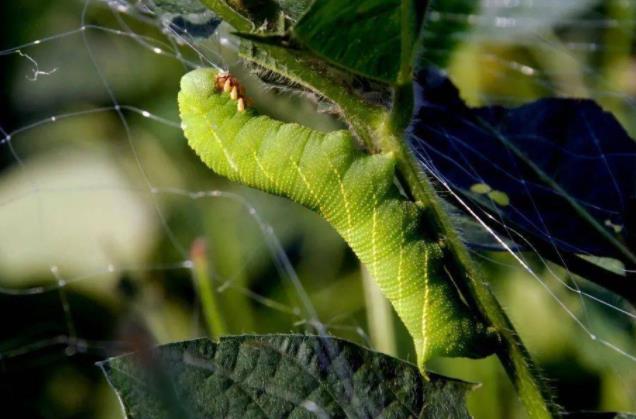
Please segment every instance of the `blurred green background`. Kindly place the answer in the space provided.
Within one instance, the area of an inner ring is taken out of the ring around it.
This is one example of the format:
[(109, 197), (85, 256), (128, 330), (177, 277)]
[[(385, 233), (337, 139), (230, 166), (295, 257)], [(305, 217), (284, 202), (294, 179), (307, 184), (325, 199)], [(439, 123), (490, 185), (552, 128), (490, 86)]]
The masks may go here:
[[(191, 152), (177, 127), (141, 115), (135, 108), (177, 123), (176, 98), (180, 76), (189, 69), (182, 61), (198, 62), (198, 56), (188, 45), (178, 45), (182, 60), (152, 50), (170, 51), (176, 45), (152, 21), (115, 13), (103, 1), (90, 2), (85, 23), (123, 31), (119, 34), (92, 28), (33, 45), (35, 40), (79, 29), (83, 1), (54, 1), (0, 2), (0, 51), (30, 43), (19, 50), (36, 61), (43, 72), (34, 81), (34, 63), (17, 52), (0, 55), (0, 128), (12, 133), (11, 140), (0, 145), (0, 288), (0, 397), (6, 417), (89, 418), (121, 417), (118, 403), (95, 362), (154, 342), (163, 343), (207, 334), (192, 271), (187, 267), (191, 245), (198, 239), (205, 239), (210, 274), (229, 333), (306, 332), (308, 315), (292, 282), (280, 271), (281, 245), (319, 317), (331, 333), (370, 346), (387, 348), (403, 359), (415, 360), (408, 335), (393, 314), (394, 338), (386, 327), (381, 337), (369, 331), (367, 307), (379, 305), (366, 295), (357, 260), (333, 230), (316, 215), (287, 201), (236, 185), (212, 175)], [(527, 30), (508, 30), (485, 12), (453, 51), (448, 71), (470, 104), (516, 104), (547, 95), (592, 97), (614, 112), (632, 135), (636, 134), (636, 64), (633, 39), (636, 5), (632, 0), (580, 1), (577, 7), (554, 11), (554, 2), (534, 1), (516, 18), (529, 24)], [(636, 361), (590, 339), (537, 280), (525, 274), (507, 254), (475, 253), (493, 287), (555, 391), (559, 403), (568, 410), (636, 410)], [(634, 311), (621, 300), (532, 255), (526, 255), (547, 286), (593, 333), (636, 355), (635, 323), (627, 316), (569, 291), (558, 281), (573, 282), (619, 308)], [(431, 365), (431, 370), (484, 384), (469, 396), (471, 412), (478, 418), (525, 417), (510, 385), (496, 359), (476, 360), (441, 360)], [(268, 89), (245, 73), (231, 48), (220, 48), (218, 39), (199, 46), (205, 55), (242, 77), (257, 107), (278, 118), (299, 121), (325, 131), (342, 125), (302, 98)], [(220, 190), (228, 195), (195, 199), (192, 192)], [(123, 108), (124, 126), (100, 75)]]

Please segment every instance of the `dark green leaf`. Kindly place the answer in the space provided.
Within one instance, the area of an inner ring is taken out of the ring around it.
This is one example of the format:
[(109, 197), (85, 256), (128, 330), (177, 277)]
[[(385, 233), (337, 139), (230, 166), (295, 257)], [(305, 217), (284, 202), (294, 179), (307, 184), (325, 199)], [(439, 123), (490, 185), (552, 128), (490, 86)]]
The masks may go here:
[[(623, 261), (628, 266), (634, 262), (636, 188), (634, 165), (636, 161), (636, 145), (614, 117), (590, 100), (554, 98), (543, 99), (515, 108), (499, 107), (469, 108), (462, 100), (457, 89), (445, 75), (433, 68), (420, 71), (415, 81), (416, 111), (410, 129), (411, 145), (424, 165), (471, 201), (523, 235), (544, 256), (551, 257), (550, 250), (563, 262), (561, 256), (584, 254), (615, 258)], [(568, 267), (574, 270), (573, 260), (567, 260)]]
[(401, 40), (400, 33), (401, 17), (400, 0), (353, 0), (345, 2), (338, 0), (322, 0), (314, 3), (313, 7), (303, 16), (293, 30), (294, 36), (308, 48), (321, 57), (352, 72), (371, 78), (387, 82), (395, 81), (400, 63)]
[(110, 359), (101, 364), (111, 384), (119, 396), (129, 418), (216, 417), (308, 417), (388, 417), (469, 418), (464, 401), (465, 394), (474, 385), (432, 374), (425, 380), (414, 365), (358, 346), (349, 342), (333, 338), (299, 335), (227, 336), (218, 343), (203, 339), (165, 345), (148, 352), (132, 354)]
[(473, 0), (431, 0), (428, 12), (421, 30), (418, 62), (424, 66), (433, 64), (441, 67), (445, 66), (453, 50), (453, 47), (461, 41), (463, 33), (470, 27), (469, 22), (469, 18), (478, 8), (480, 2)]

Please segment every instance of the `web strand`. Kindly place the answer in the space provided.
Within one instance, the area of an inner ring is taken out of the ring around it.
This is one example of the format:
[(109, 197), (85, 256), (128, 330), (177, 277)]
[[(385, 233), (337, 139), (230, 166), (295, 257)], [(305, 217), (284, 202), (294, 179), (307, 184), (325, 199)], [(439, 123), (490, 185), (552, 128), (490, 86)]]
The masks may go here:
[[(85, 337), (72, 296), (77, 287), (112, 282), (113, 278), (140, 275), (172, 278), (182, 274), (193, 275), (193, 264), (188, 252), (192, 238), (175, 229), (173, 201), (185, 209), (185, 203), (226, 201), (236, 203), (245, 217), (259, 232), (259, 238), (245, 259), (244, 270), (226, 278), (215, 274), (211, 279), (217, 292), (224, 297), (231, 291), (242, 295), (254, 306), (287, 318), (294, 328), (323, 336), (344, 332), (359, 336), (361, 341), (371, 346), (366, 330), (353, 313), (330, 313), (330, 320), (321, 320), (311, 294), (294, 268), (295, 263), (285, 250), (285, 244), (258, 206), (240, 192), (187, 183), (172, 185), (152, 176), (158, 172), (145, 163), (149, 153), (140, 138), (146, 130), (156, 130), (173, 139), (160, 144), (168, 155), (185, 148), (176, 114), (161, 103), (150, 110), (142, 99), (137, 102), (117, 89), (108, 71), (113, 57), (100, 41), (115, 40), (155, 58), (152, 65), (177, 64), (185, 70), (201, 65), (226, 70), (236, 63), (226, 63), (220, 50), (236, 48), (234, 41), (222, 34), (216, 35), (213, 43), (201, 43), (145, 8), (131, 2), (111, 2), (109, 9), (105, 3), (85, 0), (76, 27), (0, 51), (0, 60), (19, 59), (24, 66), (19, 76), (34, 91), (44, 83), (62, 84), (60, 77), (71, 76), (66, 63), (40, 60), (38, 52), (79, 40), (92, 66), (81, 69), (84, 73), (96, 76), (106, 98), (97, 104), (81, 100), (70, 110), (65, 107), (46, 109), (44, 115), (24, 116), (29, 121), (10, 127), (0, 127), (0, 147), (12, 160), (17, 171), (22, 173), (28, 187), (7, 193), (0, 188), (0, 210), (33, 201), (35, 219), (29, 221), (38, 233), (33, 242), (46, 243), (46, 197), (53, 196), (64, 198), (81, 192), (102, 193), (112, 192), (127, 193), (150, 203), (161, 241), (171, 248), (160, 262), (151, 259), (105, 263), (100, 267), (79, 272), (67, 269), (62, 260), (62, 249), (45, 249), (41, 256), (48, 268), (47, 279), (30, 286), (29, 281), (0, 283), (0, 293), (3, 297), (27, 300), (49, 294), (57, 298), (63, 323), (59, 332), (11, 345), (0, 345), (0, 361), (5, 362), (30, 356), (37, 357), (43, 350), (61, 348), (65, 357), (90, 352), (103, 356), (130, 350), (130, 342), (123, 340), (102, 340)], [(501, 81), (519, 80), (536, 91), (567, 96), (567, 89), (555, 82), (555, 74), (535, 58), (538, 53), (556, 54), (578, 64), (572, 73), (581, 77), (587, 94), (603, 103), (617, 101), (625, 121), (636, 114), (634, 92), (626, 93), (606, 74), (600, 71), (580, 54), (611, 52), (614, 47), (594, 39), (555, 39), (553, 27), (538, 31), (526, 30), (528, 35), (510, 40), (483, 34), (480, 30), (500, 29), (504, 35), (517, 27), (523, 29), (534, 24), (531, 19), (513, 21), (505, 16), (444, 14), (435, 12), (434, 19), (469, 22), (470, 29), (456, 37), (459, 42), (483, 47), (477, 55), (479, 60), (490, 64), (479, 74)], [(606, 338), (592, 326), (596, 306), (606, 309), (634, 328), (636, 314), (629, 306), (617, 304), (605, 294), (590, 290), (568, 272), (565, 260), (560, 258), (567, 276), (540, 255), (527, 239), (501, 218), (475, 210), (463, 200), (432, 167), (427, 167), (427, 174), (434, 176), (441, 186), (440, 194), (454, 198), (509, 256), (505, 262), (494, 260), (490, 253), (472, 251), (474, 257), (488, 262), (519, 267), (533, 279), (560, 310), (564, 319), (570, 319), (589, 341), (631, 362), (636, 361), (636, 349)], [(29, 164), (36, 154), (30, 150), (33, 132), (39, 132), (45, 138), (63, 123), (77, 123), (97, 117), (114, 119), (112, 130), (124, 140), (126, 147), (106, 158), (113, 163), (130, 159), (140, 181), (127, 184), (96, 184), (49, 186), (34, 174)], [(252, 260), (257, 260), (261, 247), (266, 250), (277, 277), (293, 289), (293, 299), (286, 301), (278, 295), (259, 293), (253, 285), (240, 282)], [(560, 20), (559, 26), (590, 30), (616, 28), (626, 34), (636, 23), (633, 19), (616, 20), (574, 16)], [(504, 90), (484, 89), (475, 96), (482, 103), (518, 104), (528, 100), (527, 96)], [(91, 22), (91, 12), (101, 8), (111, 15), (108, 25)], [(501, 55), (496, 47), (509, 48), (522, 48), (525, 54)], [(577, 303), (564, 300), (557, 291), (562, 289), (573, 295)], [(456, 163), (477, 176), (478, 170), (462, 161)], [(537, 258), (545, 275), (532, 268), (532, 257)], [(527, 248), (527, 255), (510, 247), (511, 242)], [(68, 219), (61, 230), (71, 230), (74, 220)], [(476, 54), (467, 48), (459, 50), (458, 56)], [(555, 238), (550, 238), (551, 247), (560, 256)], [(339, 371), (346, 383), (350, 371)], [(607, 159), (600, 153), (590, 158)], [(564, 68), (561, 77), (571, 71)], [(206, 234), (200, 226), (198, 234)]]

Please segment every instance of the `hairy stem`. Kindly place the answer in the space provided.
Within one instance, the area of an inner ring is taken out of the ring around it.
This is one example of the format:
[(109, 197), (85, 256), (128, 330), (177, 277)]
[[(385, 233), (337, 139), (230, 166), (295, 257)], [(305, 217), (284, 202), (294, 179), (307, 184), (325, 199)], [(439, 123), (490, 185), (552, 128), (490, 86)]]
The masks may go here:
[(478, 272), (465, 247), (454, 230), (447, 215), (441, 206), (439, 199), (427, 178), (409, 151), (402, 136), (402, 132), (392, 133), (391, 124), (387, 124), (382, 143), (384, 149), (392, 151), (396, 157), (399, 170), (402, 174), (409, 190), (415, 199), (424, 207), (429, 218), (428, 223), (447, 242), (449, 261), (453, 262), (449, 268), (454, 270), (453, 278), (457, 281), (462, 289), (467, 291), (475, 307), (486, 323), (495, 329), (500, 338), (500, 344), (497, 350), (497, 354), (516, 388), (519, 396), (532, 418), (547, 418), (559, 415), (539, 373), (509, 319), (485, 282), (479, 277)]
[(202, 2), (211, 10), (224, 21), (230, 24), (231, 26), (240, 31), (248, 32), (254, 29), (254, 24), (248, 19), (230, 7), (225, 0), (203, 0)]

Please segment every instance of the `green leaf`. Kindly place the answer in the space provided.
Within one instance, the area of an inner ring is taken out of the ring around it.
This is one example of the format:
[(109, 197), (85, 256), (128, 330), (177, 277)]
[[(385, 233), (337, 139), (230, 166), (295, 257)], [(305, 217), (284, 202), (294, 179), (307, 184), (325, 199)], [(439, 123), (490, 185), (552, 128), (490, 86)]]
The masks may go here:
[(344, 2), (340, 0), (322, 0), (314, 3), (313, 7), (303, 16), (293, 30), (293, 34), (299, 41), (316, 54), (333, 63), (355, 73), (374, 79), (386, 82), (393, 82), (398, 74), (401, 52), (401, 8), (400, 0), (355, 0)]
[(444, 67), (452, 53), (453, 49), (462, 38), (463, 33), (469, 29), (469, 16), (477, 9), (479, 2), (472, 0), (431, 0), (428, 12), (423, 23), (420, 36), (418, 64), (424, 66), (433, 64), (440, 67)]
[(149, 351), (109, 359), (100, 364), (118, 395), (128, 418), (217, 417), (291, 417), (300, 418), (319, 417), (384, 417), (469, 418), (464, 401), (465, 393), (475, 385), (431, 374), (427, 380), (420, 375), (416, 366), (336, 338), (299, 335), (275, 335), (253, 336), (246, 335), (221, 338), (219, 343), (204, 339), (168, 344)]

